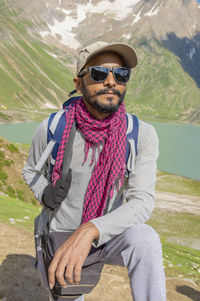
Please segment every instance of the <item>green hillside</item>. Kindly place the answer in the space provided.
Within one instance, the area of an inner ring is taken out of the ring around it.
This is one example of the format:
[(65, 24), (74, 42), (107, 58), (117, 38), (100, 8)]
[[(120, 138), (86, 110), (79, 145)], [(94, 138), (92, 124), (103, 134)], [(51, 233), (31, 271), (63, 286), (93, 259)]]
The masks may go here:
[(22, 171), (27, 155), (30, 145), (14, 144), (9, 142), (5, 140), (0, 137), (0, 193), (7, 195), (11, 197), (17, 198), (23, 201), (35, 204), (38, 204), (34, 197), (32, 193), (28, 187), (25, 183), (22, 177)]
[[(179, 63), (178, 58), (174, 56), (171, 52), (164, 48), (160, 47), (156, 41), (151, 41), (138, 43), (136, 50), (140, 59), (137, 67), (133, 73), (131, 82), (129, 86), (127, 98), (127, 107), (131, 112), (135, 112), (144, 119), (165, 121), (169, 120), (174, 121), (191, 121), (193, 115), (199, 108), (200, 90), (193, 79), (184, 71)], [(194, 121), (200, 123), (200, 116)]]
[[(53, 53), (54, 50), (38, 40), (33, 38), (27, 33), (32, 24), (23, 18), (20, 13), (16, 13), (12, 10), (3, 2), (0, 3), (0, 16), (1, 20), (0, 25), (0, 45), (0, 101), (2, 113), (0, 117), (6, 119), (6, 110), (13, 110), (26, 109), (20, 113), (25, 114), (36, 109), (45, 110), (45, 104), (48, 104), (47, 109), (52, 104), (57, 107), (65, 100), (72, 85), (71, 80), (72, 76), (70, 70), (69, 70), (49, 53)], [(70, 63), (66, 58), (65, 64)]]

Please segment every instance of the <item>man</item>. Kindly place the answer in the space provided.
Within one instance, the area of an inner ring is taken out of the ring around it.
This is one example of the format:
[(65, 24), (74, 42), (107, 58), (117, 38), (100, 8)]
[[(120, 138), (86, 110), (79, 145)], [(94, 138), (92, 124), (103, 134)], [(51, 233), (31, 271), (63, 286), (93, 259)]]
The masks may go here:
[[(55, 286), (55, 276), (60, 286), (66, 286), (65, 278), (71, 284), (80, 282), (83, 263), (89, 257), (92, 245), (103, 250), (98, 260), (104, 263), (122, 265), (127, 267), (133, 299), (137, 301), (166, 301), (164, 269), (163, 271), (161, 244), (157, 233), (149, 226), (144, 224), (148, 219), (154, 207), (154, 188), (156, 176), (156, 160), (158, 156), (158, 139), (153, 127), (139, 120), (138, 153), (130, 156), (126, 165), (126, 121), (124, 103), (126, 87), (130, 74), (130, 69), (137, 65), (137, 59), (134, 49), (128, 44), (97, 42), (81, 50), (78, 57), (76, 76), (73, 81), (77, 92), (82, 95), (66, 113), (66, 124), (50, 180), (43, 174), (36, 175), (35, 167), (47, 144), (47, 119), (40, 125), (35, 134), (28, 159), (23, 171), (24, 179), (33, 191), (37, 199), (46, 207), (54, 210), (54, 214), (50, 224), (50, 232), (68, 231), (72, 233), (57, 251), (50, 265), (48, 275), (50, 290)], [(67, 169), (65, 161), (70, 162)], [(84, 300), (82, 296), (76, 300)], [(74, 130), (74, 135), (70, 134)]]

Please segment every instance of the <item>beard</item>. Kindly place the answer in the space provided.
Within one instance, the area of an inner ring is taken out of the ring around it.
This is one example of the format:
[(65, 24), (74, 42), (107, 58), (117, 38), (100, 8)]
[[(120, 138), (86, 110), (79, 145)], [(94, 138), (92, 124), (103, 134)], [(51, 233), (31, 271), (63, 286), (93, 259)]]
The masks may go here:
[[(102, 113), (109, 113), (109, 114), (113, 113), (118, 110), (124, 99), (126, 92), (125, 90), (125, 92), (121, 94), (119, 90), (112, 88), (106, 88), (97, 92), (95, 96), (91, 97), (87, 91), (87, 89), (82, 79), (82, 89), (83, 99), (89, 104), (98, 111)], [(115, 104), (112, 103), (112, 97), (107, 97), (108, 103), (106, 104), (102, 104), (98, 97), (100, 95), (106, 94), (106, 93), (110, 92), (113, 91), (111, 92), (119, 97), (119, 98), (118, 102)], [(91, 99), (94, 98), (93, 100)]]

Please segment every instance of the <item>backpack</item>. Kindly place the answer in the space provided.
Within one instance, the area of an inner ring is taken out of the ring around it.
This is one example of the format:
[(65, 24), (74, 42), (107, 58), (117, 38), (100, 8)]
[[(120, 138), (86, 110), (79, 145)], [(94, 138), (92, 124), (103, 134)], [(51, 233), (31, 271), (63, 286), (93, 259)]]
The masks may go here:
[[(72, 97), (66, 101), (63, 105), (63, 109), (57, 112), (50, 115), (48, 120), (47, 139), (47, 146), (40, 159), (35, 167), (36, 172), (41, 172), (42, 169), (50, 154), (51, 154), (51, 166), (50, 170), (52, 171), (53, 166), (54, 166), (57, 155), (58, 150), (66, 123), (65, 118), (65, 111), (69, 109), (70, 105), (72, 106), (80, 97)], [(127, 131), (126, 144), (126, 165), (130, 156), (130, 153), (135, 152), (135, 158), (138, 152), (137, 149), (138, 142), (139, 122), (138, 118), (134, 115), (127, 113), (126, 114)]]

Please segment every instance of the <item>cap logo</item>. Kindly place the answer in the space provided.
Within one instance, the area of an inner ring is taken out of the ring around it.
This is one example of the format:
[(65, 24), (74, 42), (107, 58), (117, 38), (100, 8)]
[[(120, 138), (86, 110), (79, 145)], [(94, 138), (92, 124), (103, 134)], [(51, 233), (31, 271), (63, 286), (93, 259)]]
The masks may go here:
[(85, 48), (81, 50), (80, 53), (84, 52), (88, 53), (90, 52), (86, 49), (88, 48)]

